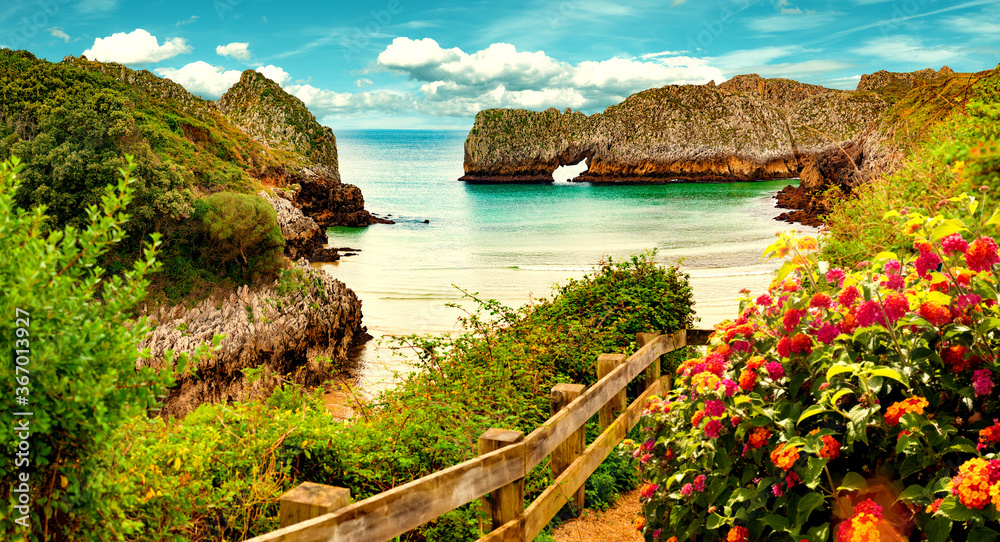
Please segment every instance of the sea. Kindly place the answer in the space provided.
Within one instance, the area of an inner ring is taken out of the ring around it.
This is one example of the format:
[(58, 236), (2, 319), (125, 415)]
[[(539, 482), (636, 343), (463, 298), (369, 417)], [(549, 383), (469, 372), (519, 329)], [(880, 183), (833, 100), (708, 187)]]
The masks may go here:
[(367, 209), (396, 223), (358, 228), (335, 227), (328, 230), (330, 246), (354, 249), (337, 262), (318, 265), (352, 289), (362, 301), (363, 321), (375, 339), (356, 354), (356, 385), (369, 394), (392, 385), (397, 377), (412, 369), (412, 352), (393, 338), (413, 334), (448, 334), (460, 332), (459, 318), (475, 308), (472, 298), (495, 299), (513, 308), (551, 295), (553, 285), (584, 276), (605, 259), (619, 260), (654, 249), (657, 262), (678, 266), (690, 276), (699, 321), (695, 327), (706, 328), (737, 315), (740, 289), (763, 292), (779, 262), (761, 262), (762, 251), (782, 231), (792, 228), (814, 233), (816, 229), (776, 222), (775, 193), (795, 180), (729, 183), (675, 183), (652, 185), (596, 185), (568, 182), (587, 166), (565, 166), (555, 172), (555, 183), (535, 185), (469, 185), (457, 180), (463, 173), (465, 131), (409, 130), (339, 130), (337, 140), (341, 180), (361, 188)]

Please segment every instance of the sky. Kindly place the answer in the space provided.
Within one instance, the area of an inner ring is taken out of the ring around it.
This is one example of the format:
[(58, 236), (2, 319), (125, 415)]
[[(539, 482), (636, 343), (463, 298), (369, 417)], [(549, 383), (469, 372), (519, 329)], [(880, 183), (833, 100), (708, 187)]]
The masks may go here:
[(671, 84), (717, 83), (746, 72), (844, 89), (854, 89), (862, 74), (880, 70), (907, 71), (948, 66), (957, 71), (980, 71), (1000, 63), (1000, 0), (851, 0), (829, 1), (763, 0), (678, 0), (650, 1), (572, 0), (427, 2), (418, 0), (384, 0), (343, 2), (248, 0), (0, 0), (0, 47), (27, 50), (54, 63), (69, 55), (120, 63), (172, 79), (204, 99), (217, 100), (247, 68), (260, 71), (300, 98), (320, 121), (336, 130), (366, 128), (469, 129), (478, 110), (497, 107), (574, 109), (591, 115), (641, 90)]

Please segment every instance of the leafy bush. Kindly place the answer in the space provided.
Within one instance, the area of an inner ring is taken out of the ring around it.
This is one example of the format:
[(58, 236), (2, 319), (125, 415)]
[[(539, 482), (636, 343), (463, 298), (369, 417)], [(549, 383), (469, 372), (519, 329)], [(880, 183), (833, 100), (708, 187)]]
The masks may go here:
[[(143, 415), (164, 386), (172, 382), (170, 372), (135, 368), (138, 341), (150, 330), (144, 319), (134, 320), (129, 316), (146, 291), (146, 275), (155, 268), (157, 237), (131, 269), (109, 278), (97, 263), (122, 240), (128, 216), (122, 212), (132, 198), (132, 185), (125, 169), (116, 187), (107, 186), (98, 204), (88, 206), (83, 228), (47, 229), (44, 204), (29, 211), (14, 206), (20, 168), (16, 160), (0, 165), (0, 265), (0, 302), (4, 316), (0, 332), (23, 357), (0, 366), (0, 378), (12, 384), (8, 411), (33, 413), (3, 426), (3, 452), (0, 461), (0, 491), (15, 504), (14, 484), (24, 482), (31, 488), (30, 531), (13, 522), (25, 514), (9, 505), (1, 511), (3, 539), (12, 539), (15, 534), (30, 540), (62, 539), (84, 518), (100, 517), (114, 523), (125, 519), (117, 502), (116, 481), (106, 476), (94, 458), (106, 452), (110, 436), (130, 418)], [(24, 434), (22, 421), (27, 423), (29, 449), (18, 448)]]
[(277, 222), (276, 212), (272, 206), (258, 196), (224, 192), (220, 192), (195, 201), (193, 218), (201, 238), (197, 248), (202, 265), (222, 270), (239, 282), (251, 278), (255, 282), (274, 277), (284, 264), (282, 253), (285, 241)]
[(954, 197), (973, 218), (973, 222), (909, 213), (902, 233), (914, 241), (916, 255), (901, 263), (893, 253), (882, 253), (851, 272), (838, 268), (820, 273), (813, 239), (780, 238), (765, 254), (770, 257), (790, 256), (766, 294), (743, 301), (738, 320), (718, 326), (708, 355), (687, 361), (679, 368), (676, 388), (666, 399), (651, 401), (642, 419), (649, 436), (639, 447), (649, 484), (643, 488), (645, 524), (642, 529), (647, 540), (690, 539), (698, 534), (731, 540), (883, 540), (904, 540), (922, 533), (931, 541), (993, 539), (1000, 535), (1000, 461), (996, 460), (1000, 427), (992, 417), (998, 405), (993, 387), (1000, 323), (996, 274), (1000, 260), (992, 237), (1000, 221), (997, 211), (990, 216), (974, 198)]

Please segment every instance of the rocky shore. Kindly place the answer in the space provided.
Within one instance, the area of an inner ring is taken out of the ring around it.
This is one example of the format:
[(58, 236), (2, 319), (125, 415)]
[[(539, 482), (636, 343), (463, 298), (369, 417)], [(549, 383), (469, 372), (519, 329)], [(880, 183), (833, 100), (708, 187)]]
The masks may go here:
[[(363, 344), (370, 338), (362, 324), (361, 304), (354, 292), (321, 270), (312, 268), (304, 258), (272, 284), (255, 289), (243, 286), (221, 301), (209, 299), (190, 309), (179, 306), (163, 309), (149, 316), (159, 325), (138, 347), (150, 349), (152, 356), (149, 360), (139, 359), (138, 365), (165, 363), (165, 350), (193, 354), (200, 344), (210, 344), (216, 334), (225, 335), (216, 351), (200, 362), (194, 362), (169, 392), (160, 413), (165, 416), (184, 416), (203, 402), (234, 402), (266, 397), (284, 380), (310, 386), (319, 385), (348, 366), (350, 348)], [(261, 373), (258, 378), (251, 378), (248, 373), (259, 366)]]

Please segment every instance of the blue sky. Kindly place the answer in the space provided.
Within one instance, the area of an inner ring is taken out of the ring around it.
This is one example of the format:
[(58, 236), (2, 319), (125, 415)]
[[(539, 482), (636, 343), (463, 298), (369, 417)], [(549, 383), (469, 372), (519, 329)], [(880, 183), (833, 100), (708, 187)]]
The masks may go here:
[(240, 0), (147, 0), (0, 0), (0, 47), (23, 48), (54, 62), (69, 54), (116, 62), (171, 78), (203, 98), (216, 99), (247, 69), (258, 69), (303, 100), (321, 122), (335, 128), (470, 128), (475, 112), (490, 107), (561, 108), (598, 112), (638, 90), (668, 84), (719, 82), (740, 73), (758, 73), (766, 77), (787, 77), (837, 88), (854, 88), (861, 74), (879, 70), (906, 71), (947, 65), (959, 72), (993, 68), (1000, 60), (1000, 0), (846, 0), (842, 1), (748, 0), (637, 0), (625, 6), (610, 0), (580, 0), (427, 2), (415, 0), (387, 0), (340, 2)]

